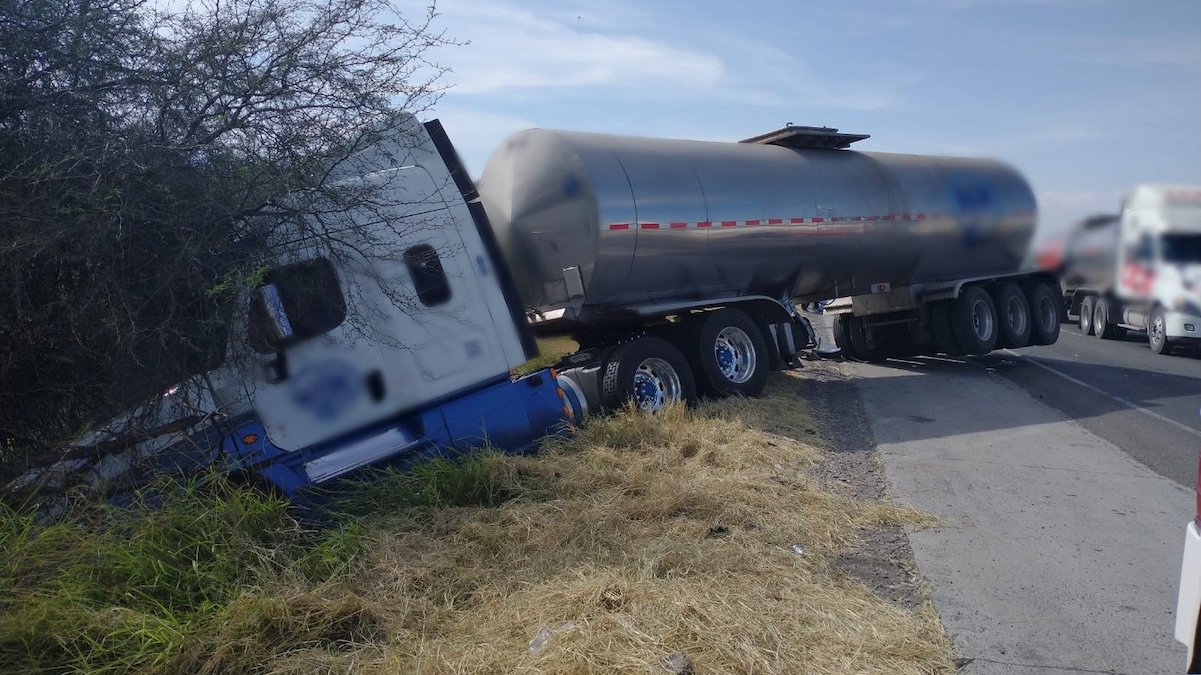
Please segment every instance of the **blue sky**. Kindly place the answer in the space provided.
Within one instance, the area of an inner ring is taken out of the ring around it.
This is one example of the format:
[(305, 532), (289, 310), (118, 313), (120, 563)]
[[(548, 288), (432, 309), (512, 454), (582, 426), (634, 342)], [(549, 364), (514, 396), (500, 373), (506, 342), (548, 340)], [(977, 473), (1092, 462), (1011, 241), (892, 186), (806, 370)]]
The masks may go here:
[(733, 141), (791, 123), (829, 126), (873, 136), (855, 147), (864, 150), (995, 157), (1013, 163), (1031, 182), (1040, 200), (1042, 226), (1054, 230), (1095, 211), (1115, 210), (1122, 193), (1138, 182), (1201, 183), (1201, 0), (945, 0), (809, 2), (578, 2), (441, 0), (437, 25), (469, 45), (440, 49), (433, 58), (454, 70), (445, 83), (453, 85), (429, 115), (441, 118), (475, 176), (504, 137), (522, 128), (539, 127), (667, 137)]

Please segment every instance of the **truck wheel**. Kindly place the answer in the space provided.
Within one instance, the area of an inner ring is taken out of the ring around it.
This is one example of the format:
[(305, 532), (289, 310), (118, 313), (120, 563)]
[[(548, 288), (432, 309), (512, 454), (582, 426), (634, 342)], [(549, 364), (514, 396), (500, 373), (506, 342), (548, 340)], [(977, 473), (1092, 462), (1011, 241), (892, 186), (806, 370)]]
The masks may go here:
[(1147, 331), (1151, 350), (1156, 354), (1166, 354), (1170, 352), (1172, 346), (1166, 335), (1166, 318), (1162, 308), (1156, 307), (1152, 312), (1149, 318)]
[(962, 356), (966, 353), (959, 345), (951, 325), (951, 301), (935, 302), (931, 307), (931, 326), (935, 344), (939, 350), (949, 356), (956, 357)]
[(1093, 329), (1096, 336), (1102, 339), (1113, 339), (1121, 337), (1124, 332), (1120, 326), (1110, 322), (1109, 309), (1109, 302), (1103, 298), (1098, 298), (1095, 304), (1093, 319)]
[(996, 305), (999, 322), (999, 344), (1011, 348), (1022, 348), (1029, 344), (1031, 332), (1030, 308), (1024, 293), (1016, 284), (1007, 284), (998, 292)]
[(987, 354), (995, 348), (998, 336), (997, 317), (995, 306), (991, 297), (985, 289), (979, 286), (967, 286), (951, 306), (950, 312), (951, 326), (957, 342), (967, 354), (976, 355)]
[(1050, 345), (1055, 343), (1059, 338), (1063, 302), (1047, 283), (1037, 283), (1028, 289), (1028, 303), (1031, 310), (1031, 345)]
[(850, 339), (850, 323), (851, 315), (847, 314), (840, 314), (835, 317), (832, 331), (834, 336), (835, 343), (840, 349), (845, 358), (860, 359)]
[(866, 328), (861, 317), (850, 316), (847, 325), (847, 330), (850, 341), (859, 360), (869, 362), (881, 362), (887, 359), (886, 353), (880, 348), (871, 346), (867, 341)]
[(1087, 296), (1082, 300), (1079, 317), (1079, 327), (1083, 335), (1092, 335), (1094, 332), (1094, 326), (1093, 322), (1095, 310), (1093, 296)]
[(763, 391), (770, 370), (769, 353), (763, 333), (757, 324), (743, 312), (735, 309), (723, 309), (701, 315), (698, 339), (691, 342), (691, 360), (704, 391), (718, 395), (740, 394), (755, 397)]
[(645, 337), (623, 345), (611, 353), (604, 367), (601, 396), (604, 409), (611, 412), (619, 409), (632, 400), (639, 409), (650, 412), (658, 412), (672, 402), (692, 403), (696, 398), (695, 384), (692, 372), (682, 354), (668, 342), (659, 338)]

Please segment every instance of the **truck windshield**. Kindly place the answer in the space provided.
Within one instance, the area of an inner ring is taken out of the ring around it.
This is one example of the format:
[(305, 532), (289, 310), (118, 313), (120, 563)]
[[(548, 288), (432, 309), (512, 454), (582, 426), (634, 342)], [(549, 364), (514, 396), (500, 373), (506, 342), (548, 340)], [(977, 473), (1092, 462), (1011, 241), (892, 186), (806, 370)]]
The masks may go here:
[(1162, 237), (1162, 257), (1165, 262), (1178, 264), (1201, 263), (1201, 234), (1167, 234)]

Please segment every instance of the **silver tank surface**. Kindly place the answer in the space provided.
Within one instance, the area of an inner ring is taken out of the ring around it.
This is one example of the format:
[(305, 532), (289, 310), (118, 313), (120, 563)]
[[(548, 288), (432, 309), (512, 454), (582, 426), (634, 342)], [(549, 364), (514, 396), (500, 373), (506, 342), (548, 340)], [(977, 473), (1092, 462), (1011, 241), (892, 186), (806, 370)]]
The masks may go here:
[(1062, 278), (1069, 289), (1081, 286), (1110, 287), (1115, 279), (1117, 249), (1119, 245), (1120, 219), (1117, 215), (1092, 217), (1078, 224), (1065, 242)]
[(922, 281), (939, 281), (1013, 271), (1021, 264), (1035, 226), (1036, 203), (1028, 183), (1013, 169), (998, 161), (820, 149), (795, 149), (771, 145), (655, 139), (533, 129), (509, 137), (490, 159), (479, 182), (479, 193), (526, 305), (544, 312), (565, 309), (564, 319), (582, 319), (617, 311), (746, 295), (812, 298), (843, 297)]

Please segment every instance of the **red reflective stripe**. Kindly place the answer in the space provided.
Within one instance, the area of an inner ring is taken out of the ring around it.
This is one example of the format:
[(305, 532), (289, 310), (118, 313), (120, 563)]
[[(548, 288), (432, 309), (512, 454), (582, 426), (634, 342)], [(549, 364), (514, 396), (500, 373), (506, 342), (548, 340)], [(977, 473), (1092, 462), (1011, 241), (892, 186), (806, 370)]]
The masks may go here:
[(625, 230), (629, 229), (629, 223), (613, 223), (609, 225), (609, 230)]
[(927, 215), (923, 213), (919, 213), (915, 215), (917, 220), (922, 220), (926, 219)]
[(737, 221), (721, 221), (721, 224), (720, 222), (721, 227), (736, 227), (737, 225)]
[(675, 229), (680, 229), (688, 227), (686, 222), (670, 222), (670, 228)]
[(696, 224), (698, 228), (708, 228), (712, 225), (711, 221), (700, 221)]
[(645, 222), (640, 224), (641, 229), (652, 230), (656, 230), (660, 228), (659, 223), (655, 222)]
[(745, 221), (745, 225), (748, 226), (759, 226), (761, 221), (756, 219), (757, 220), (749, 220)]
[(804, 218), (790, 218), (790, 223), (795, 224), (802, 224), (805, 222)]
[(778, 225), (783, 223), (783, 219), (769, 219), (768, 222), (769, 225)]
[(825, 222), (825, 219), (820, 217), (816, 217), (818, 218), (812, 218), (811, 217), (810, 222), (815, 223), (821, 223)]

